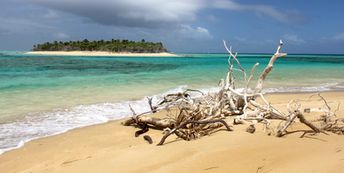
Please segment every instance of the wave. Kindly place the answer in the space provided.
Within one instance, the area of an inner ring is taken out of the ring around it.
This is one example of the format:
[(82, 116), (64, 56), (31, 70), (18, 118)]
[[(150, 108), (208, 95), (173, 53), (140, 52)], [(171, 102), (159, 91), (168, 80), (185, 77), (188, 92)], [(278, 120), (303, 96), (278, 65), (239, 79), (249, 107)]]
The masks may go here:
[(282, 87), (268, 88), (263, 90), (263, 92), (268, 93), (288, 93), (307, 92), (315, 92), (334, 91), (344, 91), (344, 84), (342, 83), (326, 83), (321, 85), (315, 86), (294, 86)]
[[(137, 113), (142, 113), (150, 110), (146, 97), (139, 100), (131, 100), (113, 103), (105, 103), (89, 105), (81, 105), (67, 109), (51, 111), (52, 112), (45, 112), (29, 114), (22, 120), (18, 120), (10, 123), (0, 124), (0, 154), (10, 150), (22, 147), (25, 143), (34, 139), (50, 136), (66, 132), (72, 129), (106, 122), (132, 116), (132, 114), (129, 108), (129, 103)], [(290, 92), (312, 92), (344, 90), (344, 84), (332, 83), (319, 86), (290, 87), (268, 88), (264, 90), (265, 93)], [(182, 92), (189, 86), (184, 85), (153, 96), (153, 105), (163, 98), (164, 95), (171, 93)], [(215, 87), (200, 89), (203, 93), (213, 93), (219, 91), (219, 87)], [(194, 96), (200, 96), (198, 92)]]

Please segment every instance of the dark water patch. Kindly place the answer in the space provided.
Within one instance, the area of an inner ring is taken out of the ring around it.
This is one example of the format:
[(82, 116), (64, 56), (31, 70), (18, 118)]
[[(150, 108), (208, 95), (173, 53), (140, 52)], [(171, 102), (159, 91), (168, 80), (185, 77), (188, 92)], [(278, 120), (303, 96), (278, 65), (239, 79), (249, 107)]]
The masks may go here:
[(37, 68), (37, 70), (42, 71), (48, 70), (77, 71), (83, 71), (88, 72), (91, 70), (109, 71), (110, 72), (122, 73), (126, 74), (131, 73), (136, 73), (146, 71), (144, 72), (151, 71), (158, 71), (169, 70), (173, 69), (178, 68), (178, 65), (168, 64), (160, 64), (138, 63), (132, 62), (110, 61), (102, 62), (96, 61), (98, 62), (86, 61), (78, 61), (71, 63), (71, 62), (55, 64), (45, 65)]
[(43, 82), (39, 83), (35, 82), (37, 83), (27, 82), (29, 83), (20, 83), (12, 84), (0, 85), (0, 91), (18, 90), (23, 89), (27, 89), (25, 90), (31, 89), (35, 89), (45, 87), (45, 88), (56, 87), (63, 84), (53, 83), (45, 83)]
[(64, 71), (73, 71), (86, 72), (98, 70), (99, 71), (106, 71), (126, 74), (131, 73), (136, 73), (146, 71), (159, 71), (176, 69), (180, 66), (176, 64), (155, 63), (133, 62), (113, 59), (109, 60), (80, 59), (74, 59), (70, 57), (66, 58), (67, 57), (24, 57), (26, 58), (20, 57), (22, 58), (9, 58), (0, 60), (0, 73), (4, 68), (7, 71), (11, 70), (16, 71), (15, 69), (22, 71), (33, 71), (31, 70), (40, 71), (49, 71), (53, 70)]
[(287, 56), (284, 58), (282, 58), (278, 61), (286, 61), (301, 62), (318, 63), (323, 63), (340, 64), (344, 64), (344, 57), (342, 56), (311, 56), (291, 55), (292, 56)]

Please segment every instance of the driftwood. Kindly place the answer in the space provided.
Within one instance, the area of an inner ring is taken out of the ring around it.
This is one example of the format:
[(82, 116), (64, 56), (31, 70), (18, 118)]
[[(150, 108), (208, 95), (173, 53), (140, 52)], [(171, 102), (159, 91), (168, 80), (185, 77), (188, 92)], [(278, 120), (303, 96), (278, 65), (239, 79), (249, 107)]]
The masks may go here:
[(145, 140), (150, 144), (154, 143), (153, 142), (152, 138), (148, 135), (145, 135), (143, 136), (144, 140)]
[[(259, 76), (254, 87), (250, 87), (256, 69), (259, 64), (255, 64), (248, 75), (237, 57), (237, 53), (233, 53), (231, 47), (228, 48), (224, 40), (224, 46), (229, 54), (228, 61), (228, 71), (225, 79), (221, 79), (219, 83), (219, 92), (205, 94), (198, 90), (187, 89), (186, 91), (167, 95), (154, 106), (152, 98), (148, 98), (148, 103), (150, 107), (151, 111), (137, 115), (129, 104), (130, 109), (133, 113), (133, 117), (123, 122), (123, 125), (130, 126), (134, 126), (140, 129), (135, 133), (135, 137), (147, 132), (151, 128), (163, 130), (164, 134), (157, 145), (163, 145), (169, 136), (174, 135), (185, 140), (193, 140), (215, 132), (222, 128), (228, 131), (233, 131), (233, 126), (239, 124), (249, 124), (246, 131), (253, 134), (256, 130), (255, 124), (260, 123), (264, 124), (264, 130), (271, 129), (276, 132), (276, 137), (281, 137), (287, 134), (287, 128), (297, 121), (304, 124), (309, 127), (312, 133), (321, 133), (332, 132), (338, 134), (344, 134), (344, 119), (337, 119), (326, 100), (319, 94), (317, 95), (324, 104), (324, 108), (306, 108), (301, 110), (300, 100), (292, 100), (287, 106), (289, 113), (286, 114), (273, 107), (264, 96), (263, 89), (264, 82), (271, 71), (277, 59), (287, 55), (281, 51), (284, 42), (280, 41), (276, 51), (263, 71)], [(158, 118), (144, 115), (148, 113), (155, 113), (161, 110), (168, 110), (173, 107), (178, 111), (175, 117), (166, 117)], [(306, 113), (310, 113), (315, 111), (323, 113), (322, 118), (314, 122), (307, 120), (302, 112)], [(235, 84), (236, 77), (234, 71), (238, 71), (243, 75), (244, 85), (241, 90)], [(277, 121), (281, 121), (280, 125), (274, 129), (271, 126), (271, 120)], [(154, 141), (147, 135), (143, 138), (150, 143)], [(192, 96), (196, 93), (201, 94), (201, 96)], [(258, 98), (263, 102), (259, 104)]]

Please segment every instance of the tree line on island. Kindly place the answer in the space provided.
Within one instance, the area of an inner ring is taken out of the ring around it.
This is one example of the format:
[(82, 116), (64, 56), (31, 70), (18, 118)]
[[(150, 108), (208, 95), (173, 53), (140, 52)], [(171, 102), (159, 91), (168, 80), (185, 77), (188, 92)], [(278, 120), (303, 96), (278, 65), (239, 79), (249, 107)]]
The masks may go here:
[(34, 45), (32, 50), (35, 51), (98, 51), (117, 52), (121, 52), (142, 53), (155, 53), (168, 52), (161, 42), (147, 42), (143, 39), (140, 41), (135, 41), (115, 39), (109, 40), (98, 40), (90, 41), (86, 39), (80, 41), (66, 41), (64, 42), (60, 41), (48, 42), (41, 44)]

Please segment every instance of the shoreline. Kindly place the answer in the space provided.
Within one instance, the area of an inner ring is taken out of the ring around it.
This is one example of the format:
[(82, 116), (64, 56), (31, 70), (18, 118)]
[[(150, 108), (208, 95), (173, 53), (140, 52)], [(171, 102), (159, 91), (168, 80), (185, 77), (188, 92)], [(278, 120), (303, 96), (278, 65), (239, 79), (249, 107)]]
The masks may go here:
[[(137, 128), (120, 126), (120, 122), (124, 119), (113, 120), (105, 123), (76, 128), (65, 133), (32, 140), (20, 148), (5, 152), (0, 157), (0, 169), (6, 172), (12, 171), (18, 172), (92, 172), (97, 169), (107, 172), (119, 171), (120, 172), (135, 172), (139, 171), (168, 172), (176, 169), (182, 172), (187, 172), (193, 169), (201, 171), (196, 163), (205, 163), (206, 168), (215, 167), (213, 171), (220, 172), (227, 172), (220, 168), (226, 167), (226, 170), (233, 170), (245, 172), (251, 172), (256, 170), (261, 162), (256, 159), (261, 159), (265, 152), (260, 151), (261, 147), (266, 148), (268, 154), (273, 153), (277, 155), (265, 156), (263, 157), (270, 157), (262, 169), (270, 168), (276, 171), (273, 164), (285, 159), (279, 157), (286, 153), (278, 148), (275, 144), (279, 144), (286, 147), (293, 146), (297, 146), (301, 149), (286, 149), (291, 152), (289, 159), (300, 157), (305, 159), (298, 160), (300, 163), (287, 164), (278, 170), (293, 170), (301, 167), (305, 162), (326, 161), (324, 168), (328, 171), (333, 172), (336, 168), (334, 164), (343, 163), (326, 158), (310, 159), (304, 152), (310, 153), (317, 147), (322, 148), (325, 143), (332, 150), (344, 147), (340, 142), (343, 136), (331, 134), (328, 136), (320, 134), (314, 137), (320, 140), (298, 138), (295, 134), (289, 135), (284, 138), (269, 137), (265, 134), (261, 134), (261, 129), (254, 136), (243, 131), (241, 126), (228, 136), (226, 132), (219, 132), (207, 137), (188, 142), (171, 138), (166, 145), (159, 147), (154, 145), (162, 136), (160, 131), (151, 130), (147, 133), (155, 140), (153, 145), (148, 144), (140, 137), (136, 139), (133, 135)], [(266, 94), (267, 98), (277, 107), (283, 107), (292, 98), (306, 98), (313, 93), (280, 93), (276, 94)], [(321, 92), (330, 103), (337, 101), (344, 103), (344, 92)], [(217, 165), (207, 165), (212, 161), (210, 158), (227, 163), (227, 167), (221, 163), (216, 162)], [(249, 161), (254, 161), (253, 165), (257, 167), (246, 167), (242, 164)], [(249, 158), (243, 158), (243, 152), (257, 157)], [(230, 160), (236, 160), (241, 158), (238, 165), (231, 164)], [(230, 154), (235, 154), (227, 158), (221, 153), (223, 152)], [(324, 155), (324, 151), (313, 151), (313, 155), (318, 153)], [(339, 114), (343, 116), (344, 109), (340, 107)], [(306, 142), (303, 146), (299, 146), (299, 140)], [(306, 163), (302, 169), (311, 170)], [(201, 157), (199, 161), (193, 159), (196, 155)], [(160, 112), (153, 116), (161, 116), (165, 112)], [(254, 142), (250, 145), (247, 143), (240, 143), (244, 141)], [(190, 164), (179, 167), (185, 161)], [(316, 170), (323, 170), (319, 164)], [(209, 158), (206, 154), (204, 158), (204, 153), (211, 154)], [(17, 166), (19, 161), (24, 165)], [(141, 163), (140, 159), (148, 159)], [(295, 151), (300, 152), (294, 157)], [(265, 139), (264, 143), (259, 138)], [(327, 143), (321, 142), (327, 139)], [(248, 146), (250, 153), (246, 151)], [(130, 168), (131, 160), (133, 166)], [(326, 154), (329, 149), (326, 147)], [(220, 147), (220, 153), (218, 153)]]
[[(0, 149), (0, 154), (21, 147), (26, 143), (33, 140), (65, 133), (74, 129), (86, 127), (96, 124), (100, 124), (130, 116), (131, 112), (128, 108), (127, 104), (136, 105), (137, 108), (148, 111), (149, 109), (148, 105), (144, 97), (135, 99), (123, 100), (108, 103), (107, 101), (76, 105), (69, 107), (63, 107), (58, 109), (61, 111), (48, 110), (44, 111), (49, 118), (42, 118), (29, 116), (29, 120), (26, 121), (27, 117), (23, 117), (22, 119), (14, 121), (10, 120), (4, 123), (5, 126), (1, 126), (0, 131), (6, 133), (8, 131), (12, 133), (10, 135), (6, 135), (8, 138), (0, 142), (1, 147), (7, 146), (4, 148)], [(310, 94), (314, 92), (305, 91), (303, 92), (280, 92), (266, 93), (266, 95), (275, 94), (281, 95), (298, 94)], [(168, 93), (171, 90), (167, 90), (149, 96), (153, 97), (161, 97)], [(198, 88), (206, 92), (210, 92), (215, 88)], [(94, 106), (104, 111), (97, 112), (90, 111)], [(319, 91), (323, 93), (326, 92), (344, 92), (344, 91)], [(29, 132), (23, 127), (27, 127), (29, 124), (31, 127)], [(77, 121), (80, 117), (84, 121)], [(82, 109), (78, 109), (79, 105), (83, 107)], [(60, 126), (65, 126), (61, 130)], [(173, 90), (180, 88), (179, 86)], [(35, 131), (38, 133), (31, 133)], [(122, 108), (124, 103), (124, 109)]]
[(56, 56), (60, 55), (67, 56), (113, 56), (117, 57), (120, 56), (133, 57), (137, 56), (144, 57), (177, 57), (178, 55), (171, 53), (166, 52), (158, 53), (139, 53), (121, 52), (119, 53), (115, 52), (95, 51), (30, 51), (23, 54), (32, 55), (45, 55)]

